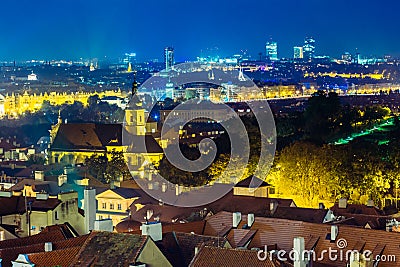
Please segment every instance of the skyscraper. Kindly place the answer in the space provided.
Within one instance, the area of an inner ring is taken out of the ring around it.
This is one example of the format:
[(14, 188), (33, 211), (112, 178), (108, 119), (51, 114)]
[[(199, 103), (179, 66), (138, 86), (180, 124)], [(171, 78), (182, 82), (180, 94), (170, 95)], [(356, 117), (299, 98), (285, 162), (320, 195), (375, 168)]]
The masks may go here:
[(306, 37), (305, 40), (303, 48), (304, 58), (308, 60), (312, 60), (315, 56), (315, 39), (311, 37)]
[(125, 53), (124, 60), (123, 58), (123, 63), (126, 64), (130, 63), (132, 64), (136, 63), (136, 53)]
[(171, 69), (171, 68), (174, 64), (174, 48), (170, 47), (166, 47), (164, 52), (165, 70), (167, 71)]
[(278, 60), (278, 46), (277, 42), (271, 41), (270, 41), (266, 43), (266, 53), (267, 59), (275, 61), (276, 60)]
[(297, 46), (293, 48), (294, 50), (294, 59), (302, 59), (304, 58), (303, 47), (302, 47)]

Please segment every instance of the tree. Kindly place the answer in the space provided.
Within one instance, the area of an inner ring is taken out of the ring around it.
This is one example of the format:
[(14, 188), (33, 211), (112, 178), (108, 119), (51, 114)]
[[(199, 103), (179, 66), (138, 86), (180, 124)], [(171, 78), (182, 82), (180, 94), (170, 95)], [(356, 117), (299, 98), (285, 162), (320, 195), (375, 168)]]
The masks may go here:
[(113, 150), (110, 152), (111, 156), (110, 160), (108, 160), (105, 173), (106, 173), (106, 180), (107, 182), (114, 181), (125, 180), (131, 177), (131, 176), (124, 157), (123, 152)]
[(298, 196), (297, 204), (298, 201), (300, 205), (309, 206), (313, 206), (321, 200), (328, 200), (332, 198), (332, 193), (336, 188), (335, 181), (331, 180), (328, 164), (329, 162), (329, 158), (322, 147), (318, 147), (310, 143), (297, 142), (292, 145), (284, 149), (277, 158), (275, 167), (272, 175), (279, 191), (286, 196)]
[(339, 98), (337, 93), (331, 92), (326, 95), (325, 91), (320, 90), (312, 95), (312, 97), (308, 100), (307, 107), (304, 113), (305, 125), (305, 129), (306, 139), (311, 141), (317, 144), (322, 144), (327, 142), (332, 136), (338, 125), (340, 125), (339, 119), (340, 117), (341, 106)]
[(44, 165), (46, 160), (45, 159), (44, 157), (39, 155), (33, 154), (28, 156), (27, 164), (30, 166), (31, 165), (37, 164), (38, 165)]

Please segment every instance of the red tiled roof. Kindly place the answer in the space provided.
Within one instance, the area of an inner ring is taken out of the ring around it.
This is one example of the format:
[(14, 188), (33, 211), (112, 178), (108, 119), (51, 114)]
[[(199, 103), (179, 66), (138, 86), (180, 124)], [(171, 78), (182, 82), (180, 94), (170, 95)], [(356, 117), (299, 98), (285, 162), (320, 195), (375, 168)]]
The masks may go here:
[(386, 221), (392, 217), (388, 216), (377, 216), (373, 215), (355, 214), (350, 214), (342, 213), (342, 215), (345, 219), (338, 221), (334, 222), (335, 224), (339, 224), (350, 225), (358, 227), (364, 227), (364, 228), (368, 226), (372, 229), (381, 230), (385, 230), (386, 228)]
[(236, 187), (255, 188), (260, 187), (270, 186), (270, 184), (269, 184), (263, 180), (257, 177), (252, 175), (236, 184), (235, 187)]
[[(58, 225), (56, 226), (46, 227), (43, 231), (35, 235), (28, 237), (6, 240), (0, 242), (0, 257), (3, 261), (2, 262), (2, 266), (5, 267), (11, 266), (11, 261), (16, 259), (19, 254), (25, 254), (44, 251), (44, 242), (51, 242), (56, 244), (67, 239), (66, 229), (64, 229), (64, 225)], [(60, 247), (67, 246), (60, 243)]]
[(257, 251), (246, 250), (238, 249), (230, 249), (224, 248), (203, 246), (197, 254), (192, 261), (189, 266), (194, 267), (214, 266), (223, 267), (241, 267), (245, 266), (260, 267), (272, 267), (277, 266), (272, 262), (268, 258), (264, 261), (259, 260), (257, 255)]
[(61, 124), (53, 143), (51, 149), (56, 151), (75, 150), (105, 150), (106, 146), (110, 145), (117, 146), (121, 146), (122, 142), (122, 124), (106, 124), (84, 123), (69, 123), (67, 124)]
[[(194, 220), (194, 217), (201, 220), (200, 212), (205, 213), (203, 212), (215, 214), (221, 211), (238, 212), (245, 214), (253, 213), (257, 216), (268, 216), (271, 214), (270, 209), (270, 202), (276, 202), (279, 207), (289, 207), (294, 205), (293, 199), (282, 199), (258, 197), (242, 196), (234, 195), (232, 189), (224, 196), (216, 201), (206, 205), (197, 207), (187, 207), (189, 208), (172, 206), (166, 204), (159, 206), (158, 201), (151, 198), (144, 193), (143, 190), (140, 190), (142, 197), (132, 203), (131, 208), (132, 219), (141, 222), (146, 215), (147, 210), (153, 210), (154, 213), (153, 217), (159, 217), (159, 220), (165, 223), (172, 223), (172, 219), (185, 220)], [(141, 204), (146, 206), (138, 211), (137, 212), (135, 204)]]
[(301, 221), (316, 223), (323, 223), (324, 219), (328, 212), (328, 210), (326, 209), (301, 208), (297, 207), (283, 207), (278, 205), (277, 209), (273, 212), (272, 217), (277, 218), (294, 220)]
[(330, 208), (336, 216), (344, 214), (359, 214), (381, 216), (385, 215), (384, 211), (381, 210), (374, 206), (370, 207), (365, 205), (359, 204), (347, 204), (347, 208), (339, 208), (338, 203), (336, 203)]
[[(207, 222), (205, 221), (196, 221), (192, 222), (182, 223), (162, 224), (162, 232), (164, 233), (175, 232), (192, 233), (192, 232), (196, 234), (204, 234), (204, 232)], [(117, 232), (122, 233), (141, 234), (141, 230), (140, 229), (141, 223), (135, 221), (129, 220), (127, 220), (117, 224), (116, 228)]]
[(227, 242), (226, 238), (213, 237), (186, 233), (182, 233), (174, 232), (173, 234), (179, 247), (180, 252), (179, 254), (183, 257), (184, 261), (184, 266), (188, 266), (191, 261), (195, 255), (195, 248), (199, 249), (203, 245), (219, 247), (224, 247)]
[(135, 263), (139, 254), (149, 237), (145, 236), (130, 234), (126, 234), (103, 232), (92, 232), (85, 242), (76, 256), (73, 260), (70, 266), (89, 266), (115, 266), (128, 267), (130, 263)]
[[(25, 196), (12, 196), (10, 197), (0, 197), (1, 204), (0, 207), (0, 216), (3, 216), (13, 214), (24, 214), (26, 211), (25, 202)], [(36, 200), (36, 198), (28, 197), (26, 199), (26, 203), (31, 203), (32, 210), (37, 211), (46, 211), (54, 209), (62, 202), (56, 198), (50, 198), (46, 200)]]
[(232, 229), (229, 233), (226, 238), (227, 238), (232, 247), (236, 248), (237, 247), (243, 247), (252, 239), (256, 232), (256, 230), (242, 229)]
[(64, 267), (69, 266), (74, 258), (78, 253), (81, 247), (77, 246), (75, 247), (71, 247), (63, 249), (56, 250), (49, 252), (32, 253), (27, 255), (30, 261), (30, 262), (34, 263), (36, 267), (60, 266)]
[[(293, 239), (296, 237), (304, 237), (306, 246), (305, 248), (309, 250), (315, 247), (316, 255), (321, 255), (322, 250), (337, 249), (336, 242), (330, 242), (331, 225), (311, 223), (291, 220), (260, 217), (256, 217), (254, 222), (250, 229), (257, 231), (247, 248), (264, 248), (264, 246), (276, 247), (277, 249), (281, 249), (290, 252), (293, 247)], [(346, 249), (350, 250), (361, 247), (365, 250), (376, 251), (381, 250), (384, 246), (383, 255), (394, 255), (400, 259), (400, 233), (360, 228), (343, 225), (338, 225), (338, 235), (336, 240), (345, 239), (347, 243)], [(226, 225), (232, 225), (232, 213), (222, 212), (211, 217), (206, 221), (217, 231)], [(325, 257), (323, 261), (318, 261), (315, 266), (322, 263), (326, 266), (347, 266), (345, 261), (330, 262), (328, 257)], [(395, 262), (380, 262), (379, 266), (400, 266), (400, 261)], [(244, 220), (247, 216), (242, 216)]]

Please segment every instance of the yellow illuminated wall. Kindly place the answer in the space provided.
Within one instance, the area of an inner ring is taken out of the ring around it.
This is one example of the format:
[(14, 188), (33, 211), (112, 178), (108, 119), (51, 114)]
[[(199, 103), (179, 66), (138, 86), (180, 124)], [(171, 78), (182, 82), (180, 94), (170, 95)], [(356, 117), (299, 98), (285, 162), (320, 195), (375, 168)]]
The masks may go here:
[(26, 91), (22, 94), (15, 94), (13, 93), (4, 95), (4, 99), (2, 99), (2, 104), (4, 107), (4, 115), (14, 117), (18, 117), (18, 116), (27, 112), (34, 112), (40, 110), (44, 101), (49, 101), (51, 105), (73, 104), (75, 101), (82, 102), (84, 106), (88, 106), (88, 100), (90, 96), (98, 95), (101, 99), (106, 96), (110, 96), (125, 97), (127, 93), (125, 93), (120, 90), (116, 91), (112, 90), (101, 92), (78, 92), (68, 93), (66, 92), (62, 93), (54, 92), (35, 94), (30, 94)]

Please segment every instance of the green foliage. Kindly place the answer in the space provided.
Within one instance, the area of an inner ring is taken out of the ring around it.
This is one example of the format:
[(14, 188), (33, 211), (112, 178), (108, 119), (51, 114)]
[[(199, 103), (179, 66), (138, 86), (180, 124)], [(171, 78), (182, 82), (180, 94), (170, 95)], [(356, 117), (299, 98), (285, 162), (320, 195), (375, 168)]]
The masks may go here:
[(398, 185), (400, 169), (400, 149), (392, 149), (388, 146), (379, 146), (373, 143), (360, 141), (343, 146), (337, 146), (331, 145), (319, 146), (309, 143), (297, 142), (287, 147), (276, 157), (274, 169), (269, 175), (281, 194), (290, 197), (299, 196), (299, 205), (314, 206), (320, 201), (334, 201), (343, 196), (355, 202), (364, 203), (365, 197), (377, 201), (391, 193)]
[(110, 160), (107, 154), (101, 155), (93, 155), (85, 160), (85, 164), (88, 168), (89, 172), (100, 181), (107, 183), (109, 183), (112, 181), (118, 181), (122, 178), (123, 180), (130, 179), (131, 176), (122, 152), (118, 152), (114, 150), (110, 152)]
[(28, 156), (27, 165), (29, 166), (34, 164), (41, 165), (45, 164), (46, 160), (45, 160), (44, 156), (36, 155), (37, 154), (33, 154)]

